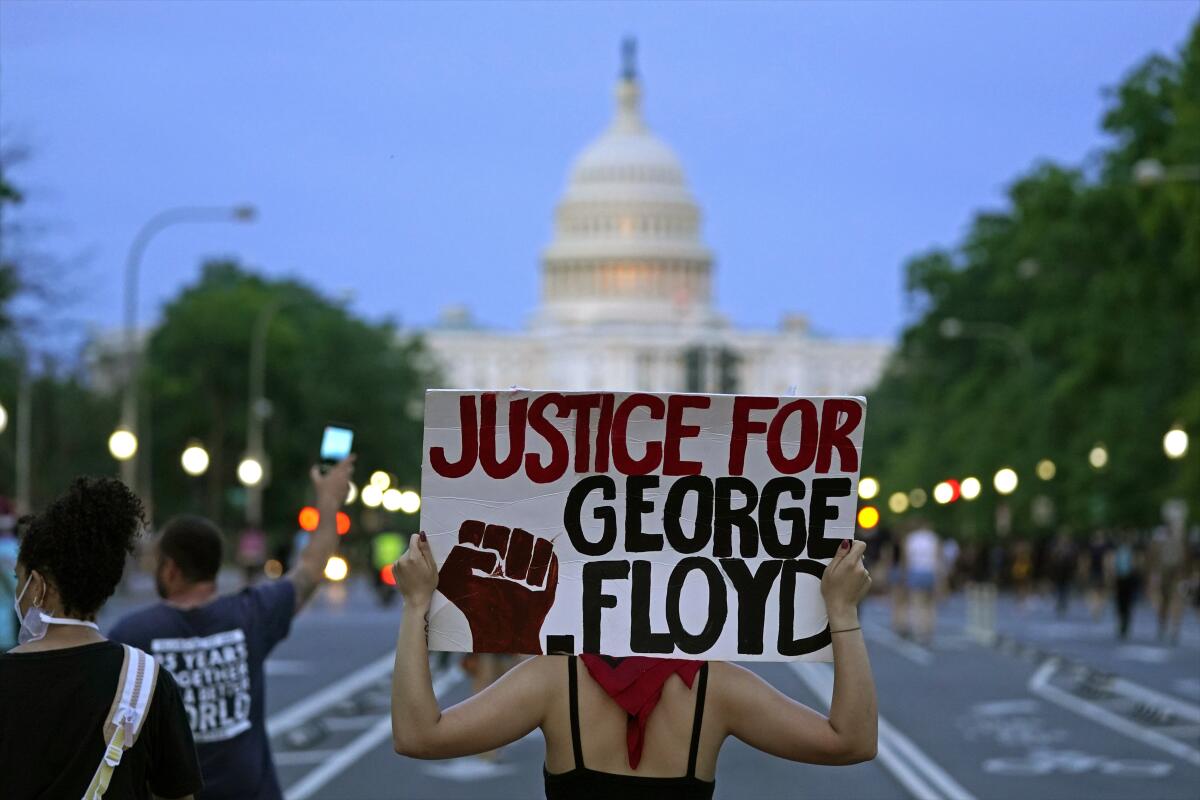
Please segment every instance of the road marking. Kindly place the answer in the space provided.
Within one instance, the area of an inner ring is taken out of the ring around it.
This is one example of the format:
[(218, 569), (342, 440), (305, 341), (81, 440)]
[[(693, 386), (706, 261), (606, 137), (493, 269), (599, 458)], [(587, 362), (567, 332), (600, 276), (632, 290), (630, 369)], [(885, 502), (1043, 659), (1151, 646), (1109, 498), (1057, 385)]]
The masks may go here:
[(273, 759), (277, 767), (298, 766), (310, 765), (320, 763), (336, 754), (338, 750), (328, 749), (311, 749), (313, 750), (281, 751), (273, 753)]
[(309, 674), (312, 670), (308, 662), (297, 660), (273, 659), (267, 659), (264, 664), (264, 669), (265, 675), (269, 677), (305, 675)]
[(427, 774), (440, 779), (461, 782), (472, 782), (492, 779), (515, 772), (519, 767), (514, 764), (501, 764), (487, 761), (477, 757), (466, 757), (444, 762), (425, 765), (422, 770)]
[[(879, 732), (878, 757), (881, 763), (915, 800), (975, 800), (974, 796), (959, 784), (910, 740), (880, 715), (878, 719)], [(828, 709), (833, 692), (833, 669), (825, 665), (808, 662), (793, 662), (788, 665)]]
[(394, 650), (350, 674), (339, 678), (333, 683), (320, 691), (280, 711), (268, 718), (266, 725), (268, 736), (273, 737), (301, 724), (389, 673), (394, 663)]
[[(314, 770), (289, 787), (284, 794), (285, 800), (306, 800), (376, 747), (391, 736), (391, 719), (389, 714), (379, 717), (378, 722), (343, 748), (334, 752)], [(463, 679), (466, 675), (459, 668), (453, 669), (434, 675), (433, 690), (437, 696)]]
[(1200, 766), (1200, 751), (1156, 731), (1144, 728), (1096, 704), (1051, 685), (1049, 681), (1059, 666), (1055, 661), (1047, 661), (1034, 673), (1029, 682), (1029, 690), (1040, 697), (1145, 744), (1167, 752), (1196, 766)]
[(285, 800), (307, 800), (334, 778), (390, 736), (391, 732), (391, 721), (389, 717), (381, 717), (377, 723), (365, 733), (353, 740), (345, 747), (326, 759), (318, 768), (308, 773), (284, 792)]
[(870, 639), (887, 647), (902, 656), (922, 666), (928, 666), (933, 662), (934, 656), (930, 650), (914, 642), (908, 640), (883, 627), (872, 625), (864, 626), (864, 631)]

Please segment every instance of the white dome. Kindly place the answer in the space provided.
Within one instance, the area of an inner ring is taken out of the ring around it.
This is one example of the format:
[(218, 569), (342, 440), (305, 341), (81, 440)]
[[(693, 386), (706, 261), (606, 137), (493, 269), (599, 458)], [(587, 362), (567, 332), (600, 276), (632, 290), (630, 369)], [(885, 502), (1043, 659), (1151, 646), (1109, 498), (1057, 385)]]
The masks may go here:
[(616, 91), (616, 114), (607, 129), (581, 152), (570, 169), (568, 183), (556, 211), (555, 236), (543, 252), (543, 303), (540, 318), (562, 324), (584, 324), (629, 322), (641, 324), (675, 324), (684, 319), (701, 320), (711, 317), (711, 255), (700, 238), (700, 210), (688, 188), (683, 167), (675, 153), (649, 130), (641, 116), (641, 89), (633, 69), (631, 48), (626, 51), (626, 65)]
[(641, 116), (639, 84), (632, 80), (622, 80), (617, 87), (617, 112), (609, 128), (583, 150), (573, 163), (563, 202), (676, 202), (694, 205), (694, 200), (687, 188), (685, 175), (681, 162), (671, 148), (649, 130)]

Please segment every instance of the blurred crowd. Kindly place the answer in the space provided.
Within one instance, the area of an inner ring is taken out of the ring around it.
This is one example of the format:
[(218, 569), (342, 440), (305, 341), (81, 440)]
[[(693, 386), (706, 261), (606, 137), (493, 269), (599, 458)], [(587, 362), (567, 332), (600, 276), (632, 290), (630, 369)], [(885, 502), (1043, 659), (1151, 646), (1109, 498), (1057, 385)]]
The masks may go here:
[(1139, 603), (1149, 603), (1157, 615), (1156, 639), (1167, 644), (1177, 644), (1183, 615), (1190, 606), (1200, 616), (1200, 525), (1187, 530), (1180, 524), (1162, 525), (1151, 530), (1125, 529), (1098, 529), (1085, 538), (1062, 533), (1038, 538), (1010, 536), (985, 542), (965, 541), (933, 530), (927, 521), (917, 519), (897, 528), (882, 526), (858, 534), (866, 540), (877, 592), (888, 593), (892, 604), (894, 628), (898, 634), (928, 640), (932, 635), (937, 603), (948, 594), (973, 586), (985, 586), (1015, 594), (1021, 613), (1053, 607), (1055, 615), (1065, 617), (1072, 602), (1085, 602), (1093, 620), (1103, 619), (1107, 607), (1113, 609), (1117, 639), (1127, 639), (1131, 633), (1133, 614)]

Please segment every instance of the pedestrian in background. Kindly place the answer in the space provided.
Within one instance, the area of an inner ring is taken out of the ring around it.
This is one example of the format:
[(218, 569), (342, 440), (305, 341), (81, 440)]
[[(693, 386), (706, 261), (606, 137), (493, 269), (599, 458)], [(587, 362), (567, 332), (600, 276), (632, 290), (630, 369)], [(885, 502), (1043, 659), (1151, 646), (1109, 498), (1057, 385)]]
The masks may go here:
[[(874, 758), (877, 744), (877, 714), (875, 690), (857, 610), (871, 583), (862, 561), (863, 543), (846, 541), (825, 570), (821, 585), (833, 634), (834, 690), (828, 718), (787, 697), (750, 671), (733, 664), (638, 657), (612, 660), (599, 656), (538, 656), (528, 659), (484, 691), (442, 712), (433, 691), (426, 637), (427, 613), (440, 576), (424, 536), (393, 567), (405, 607), (397, 644), (392, 693), (393, 744), (398, 753), (418, 758), (450, 758), (487, 751), (511, 743), (540, 727), (546, 744), (544, 780), (547, 799), (592, 800), (688, 800), (713, 797), (717, 755), (726, 738), (731, 735), (769, 754), (801, 762), (832, 765), (856, 763)], [(626, 702), (659, 698), (641, 704), (634, 726)]]
[(223, 558), (222, 534), (215, 524), (201, 517), (181, 517), (167, 522), (159, 538), (156, 586), (163, 601), (125, 616), (112, 628), (111, 638), (146, 649), (186, 687), (183, 696), (198, 749), (205, 788), (199, 800), (280, 800), (282, 794), (272, 759), (265, 725), (264, 662), (274, 647), (288, 635), (293, 617), (312, 597), (323, 580), (325, 564), (337, 549), (336, 513), (348, 495), (353, 456), (322, 474), (314, 467), (311, 474), (320, 518), (294, 568), (282, 579), (254, 585), (233, 594), (218, 595), (217, 579)]
[(1098, 621), (1102, 613), (1110, 583), (1107, 564), (1110, 547), (1105, 533), (1099, 530), (1094, 532), (1089, 542), (1086, 553), (1086, 563), (1088, 586), (1088, 604), (1093, 619)]
[(1057, 614), (1060, 618), (1065, 616), (1068, 609), (1071, 591), (1075, 578), (1078, 562), (1078, 556), (1074, 544), (1066, 531), (1061, 531), (1056, 534), (1049, 556), (1049, 567), (1050, 579), (1053, 586), (1056, 600), (1055, 606)]
[(1110, 569), (1115, 589), (1114, 596), (1117, 615), (1117, 631), (1119, 639), (1126, 640), (1130, 630), (1133, 612), (1140, 586), (1142, 569), (1141, 556), (1136, 546), (1136, 539), (1133, 532), (1126, 530), (1119, 535), (1118, 541), (1110, 556)]
[[(149, 657), (104, 638), (93, 621), (122, 578), (126, 559), (144, 523), (141, 501), (117, 480), (80, 478), (43, 512), (20, 522), (20, 547), (16, 570), (19, 588), (15, 607), (21, 619), (18, 646), (0, 657), (0, 792), (5, 800), (94, 798), (102, 775), (108, 780), (106, 797), (113, 800), (190, 797), (202, 788), (199, 765), (178, 685), (170, 674), (153, 667)], [(125, 666), (131, 661), (142, 669), (130, 675)]]
[(904, 539), (902, 551), (905, 583), (910, 613), (915, 613), (915, 622), (905, 628), (924, 643), (931, 644), (936, 624), (938, 583), (944, 578), (941, 541), (925, 520), (918, 520), (913, 528)]
[(1187, 549), (1182, 520), (1177, 525), (1173, 522), (1157, 529), (1151, 543), (1151, 556), (1153, 595), (1156, 601), (1158, 622), (1157, 638), (1171, 644), (1178, 644), (1184, 607), (1186, 601)]

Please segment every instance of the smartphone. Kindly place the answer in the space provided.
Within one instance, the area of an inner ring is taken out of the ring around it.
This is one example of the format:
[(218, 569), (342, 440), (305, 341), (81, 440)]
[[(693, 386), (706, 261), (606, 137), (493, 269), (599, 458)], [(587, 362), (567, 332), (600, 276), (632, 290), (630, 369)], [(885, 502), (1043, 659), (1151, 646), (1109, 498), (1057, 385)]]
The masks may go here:
[(321, 442), (319, 462), (321, 472), (325, 471), (350, 455), (353, 442), (354, 432), (352, 428), (339, 423), (328, 423), (324, 429)]

